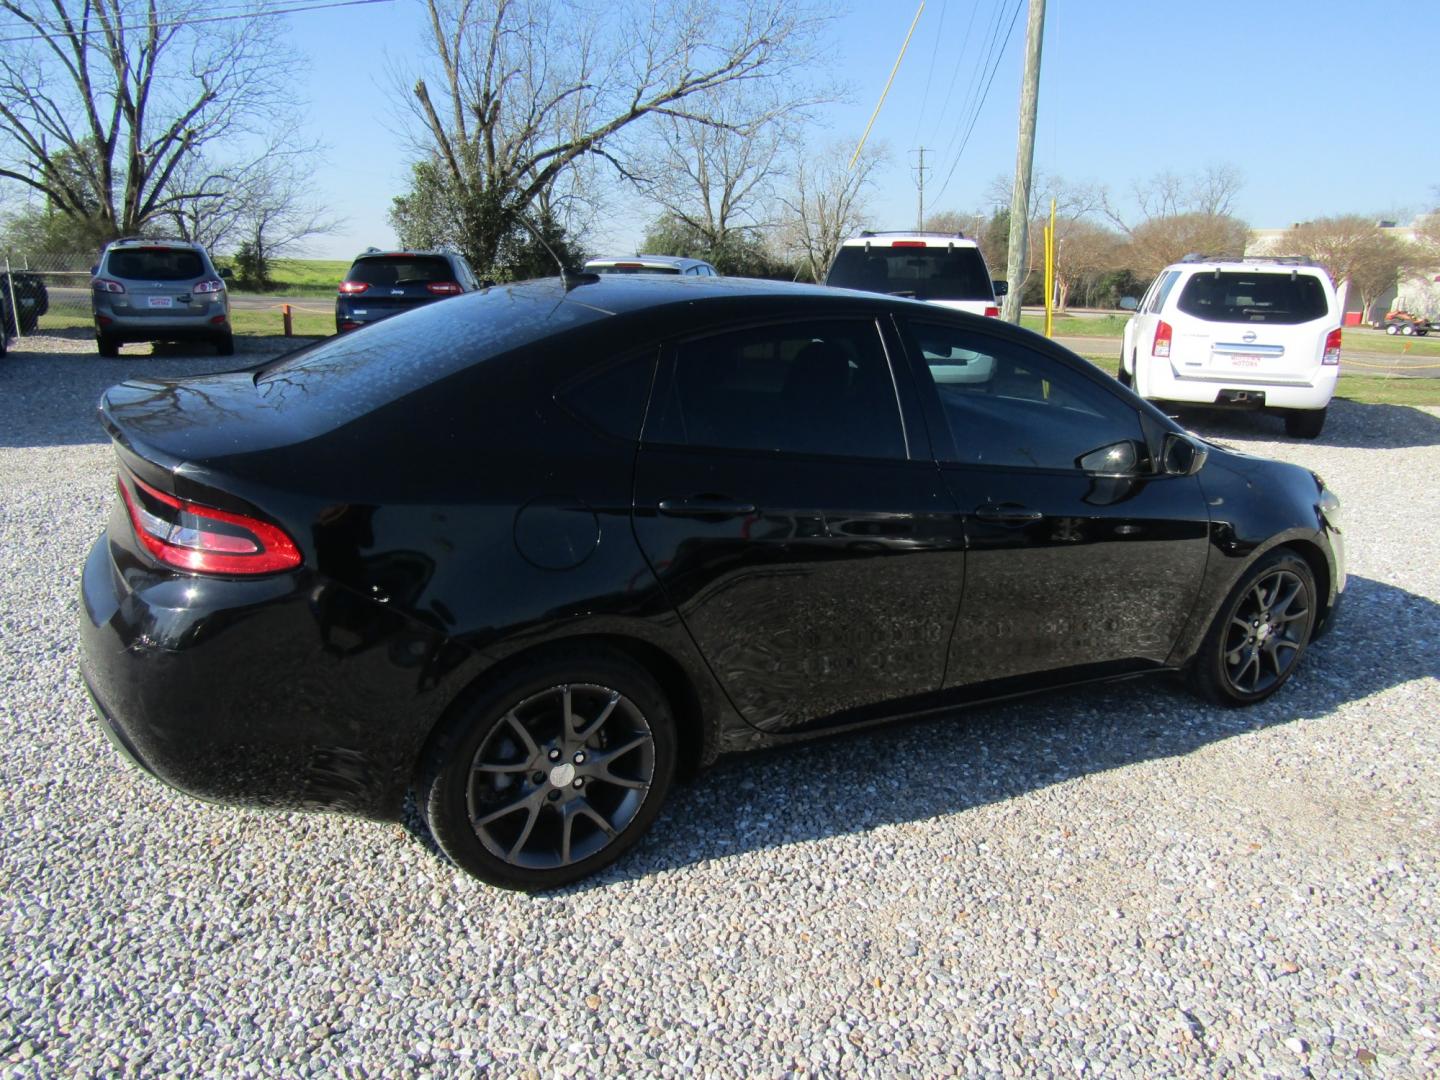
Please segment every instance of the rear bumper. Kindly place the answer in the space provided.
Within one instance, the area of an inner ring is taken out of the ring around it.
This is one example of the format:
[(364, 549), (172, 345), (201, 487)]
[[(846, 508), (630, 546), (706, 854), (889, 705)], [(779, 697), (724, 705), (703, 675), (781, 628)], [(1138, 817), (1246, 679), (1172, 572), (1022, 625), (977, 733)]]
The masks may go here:
[(444, 681), (426, 666), (445, 654), (444, 641), (370, 601), (301, 572), (245, 581), (189, 577), (145, 568), (103, 536), (91, 551), (82, 575), (81, 670), (103, 732), (123, 756), (176, 790), (211, 801), (287, 809), (334, 810), (385, 820), (397, 817), (421, 747), (443, 707)]
[(1320, 409), (1326, 407), (1333, 396), (1339, 371), (1339, 366), (1320, 366), (1310, 381), (1297, 383), (1287, 382), (1268, 382), (1249, 373), (1228, 374), (1212, 371), (1190, 375), (1177, 373), (1167, 359), (1141, 357), (1138, 387), (1143, 396), (1149, 399), (1181, 403), (1258, 408), (1263, 394), (1263, 407), (1285, 409)]

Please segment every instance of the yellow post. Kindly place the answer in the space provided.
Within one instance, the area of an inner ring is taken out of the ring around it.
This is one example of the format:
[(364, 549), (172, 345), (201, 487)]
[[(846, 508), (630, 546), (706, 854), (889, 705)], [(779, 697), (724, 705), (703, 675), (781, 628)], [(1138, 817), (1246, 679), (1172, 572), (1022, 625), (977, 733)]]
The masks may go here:
[(1055, 285), (1055, 260), (1056, 228), (1055, 224), (1056, 202), (1052, 197), (1050, 212), (1050, 219), (1045, 235), (1046, 249), (1045, 253), (1046, 263), (1045, 285), (1046, 297), (1045, 334), (1047, 338), (1053, 337), (1054, 297)]

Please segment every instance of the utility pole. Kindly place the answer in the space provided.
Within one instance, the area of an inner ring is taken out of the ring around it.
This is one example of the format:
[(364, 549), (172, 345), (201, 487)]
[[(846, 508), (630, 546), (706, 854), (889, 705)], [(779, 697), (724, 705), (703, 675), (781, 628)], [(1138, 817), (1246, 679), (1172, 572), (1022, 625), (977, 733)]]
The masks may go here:
[(925, 218), (924, 211), (924, 196), (926, 167), (925, 162), (926, 149), (923, 145), (918, 148), (919, 161), (916, 169), (918, 192), (917, 231), (923, 231)]
[(1007, 273), (1010, 290), (1003, 300), (1003, 319), (1019, 325), (1021, 313), (1021, 297), (1027, 265), (1028, 216), (1032, 175), (1045, 4), (1045, 0), (1029, 0), (1024, 71), (1022, 78), (1017, 156), (1011, 208)]

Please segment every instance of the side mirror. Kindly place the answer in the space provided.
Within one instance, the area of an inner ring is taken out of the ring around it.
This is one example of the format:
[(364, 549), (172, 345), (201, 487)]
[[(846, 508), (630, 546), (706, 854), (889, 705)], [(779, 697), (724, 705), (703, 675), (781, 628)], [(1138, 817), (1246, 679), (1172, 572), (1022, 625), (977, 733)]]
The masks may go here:
[(1001, 279), (994, 279), (992, 283), (994, 294), (997, 298), (1007, 295), (1009, 291), (1008, 285), (1008, 281)]
[(1078, 458), (1076, 463), (1078, 468), (1086, 473), (1110, 476), (1128, 476), (1133, 474), (1139, 461), (1139, 456), (1135, 442), (1126, 440), (1101, 447)]
[(1118, 305), (1120, 309), (1128, 311), (1134, 311), (1138, 309), (1139, 303), (1135, 297), (1127, 296), (1120, 299)]
[(1208, 450), (1188, 434), (1170, 432), (1165, 437), (1162, 454), (1162, 472), (1168, 475), (1188, 476), (1197, 474), (1203, 467), (1208, 457)]
[(234, 276), (233, 272), (229, 267), (218, 270), (218, 272), (221, 279), (227, 281), (232, 280)]
[(89, 272), (91, 276), (95, 276), (98, 272), (98, 264), (93, 265), (89, 268)]

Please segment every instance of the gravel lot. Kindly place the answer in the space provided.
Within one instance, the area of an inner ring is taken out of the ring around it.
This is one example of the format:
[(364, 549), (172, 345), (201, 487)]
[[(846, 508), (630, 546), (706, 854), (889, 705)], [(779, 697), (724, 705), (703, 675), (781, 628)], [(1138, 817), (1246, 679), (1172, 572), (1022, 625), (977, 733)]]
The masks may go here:
[(93, 725), (74, 662), (79, 567), (114, 498), (111, 458), (92, 413), (100, 389), (130, 374), (219, 370), (226, 361), (137, 347), (101, 362), (86, 340), (32, 339), (0, 365), (0, 788), (3, 800), (0, 1074), (338, 1075), (778, 1075), (1431, 1076), (1440, 1074), (1440, 734), (1440, 411), (1337, 403), (1317, 444), (1285, 440), (1275, 419), (1193, 417), (1196, 427), (1239, 447), (1315, 466), (1346, 501), (1352, 579), (1338, 624), (1279, 697), (1249, 712), (1204, 708), (1167, 682), (1135, 683), (1035, 699), (829, 743), (730, 761), (676, 792), (653, 834), (617, 868), (584, 886), (536, 899), (492, 890), (457, 873), (397, 826), (210, 807), (173, 794), (124, 764)]

